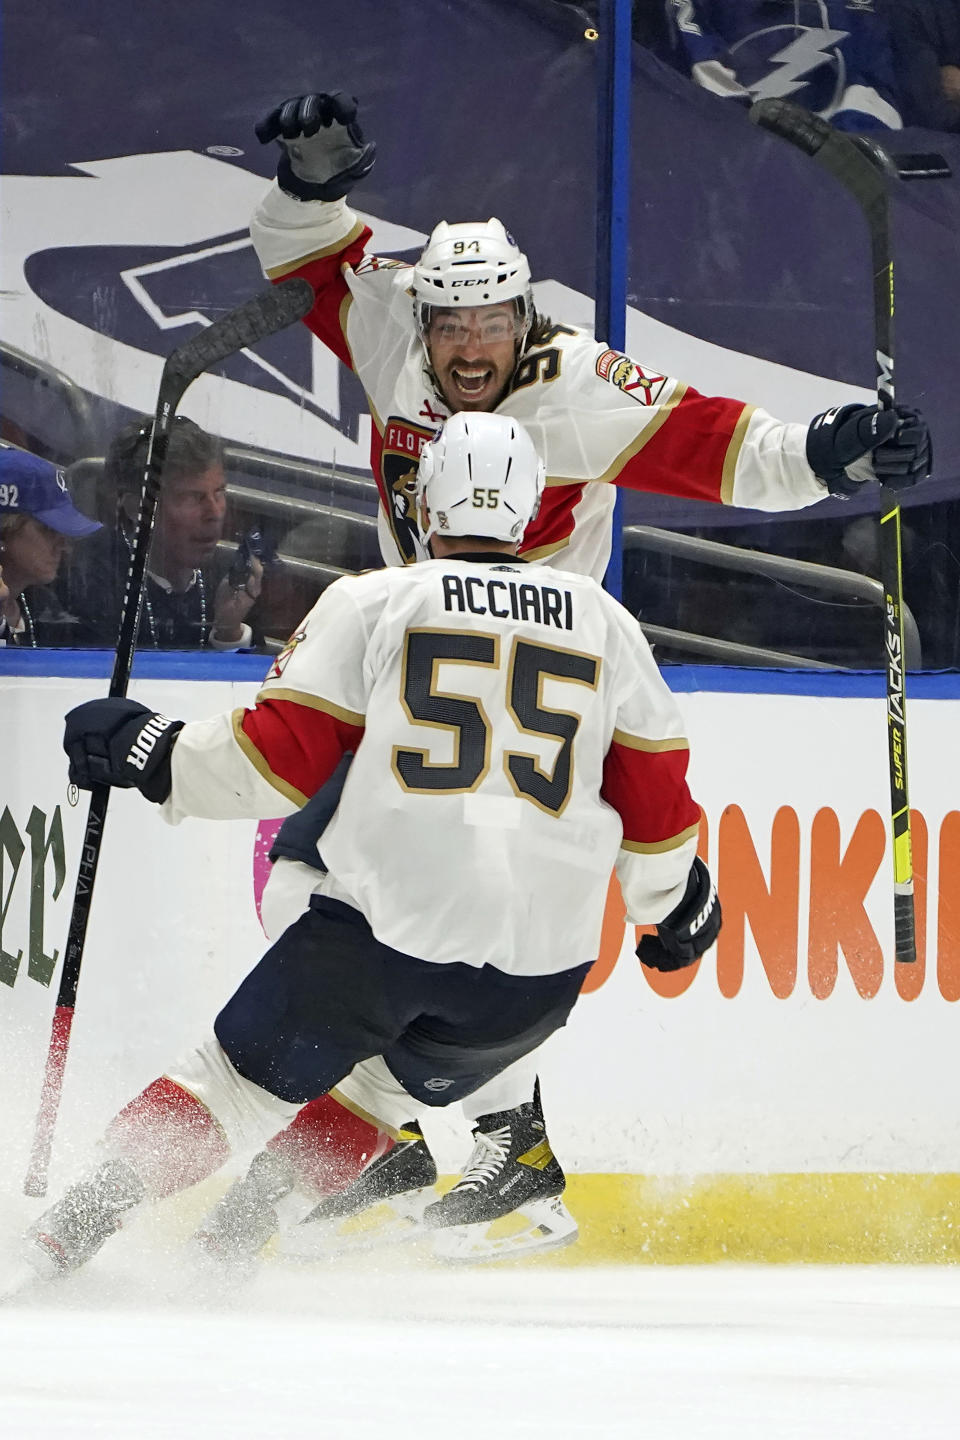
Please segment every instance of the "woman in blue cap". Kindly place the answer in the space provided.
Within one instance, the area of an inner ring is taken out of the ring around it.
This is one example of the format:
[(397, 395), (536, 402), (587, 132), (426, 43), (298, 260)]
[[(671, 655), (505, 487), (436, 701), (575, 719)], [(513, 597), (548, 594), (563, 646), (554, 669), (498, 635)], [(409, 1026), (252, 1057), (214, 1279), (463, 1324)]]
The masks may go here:
[(74, 505), (67, 490), (63, 470), (49, 462), (11, 445), (0, 442), (0, 643), (30, 646), (81, 644), (82, 638), (76, 618), (67, 614), (52, 589), (70, 541), (100, 530), (100, 523), (85, 517)]

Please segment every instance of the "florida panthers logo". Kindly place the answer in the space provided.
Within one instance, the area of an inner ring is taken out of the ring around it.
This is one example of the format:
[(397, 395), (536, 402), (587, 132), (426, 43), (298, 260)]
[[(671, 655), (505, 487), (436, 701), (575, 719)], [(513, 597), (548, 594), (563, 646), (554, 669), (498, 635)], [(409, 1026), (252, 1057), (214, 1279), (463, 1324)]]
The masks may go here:
[(642, 405), (650, 406), (656, 403), (665, 383), (665, 377), (646, 372), (629, 357), (621, 353), (608, 349), (599, 356), (596, 363), (596, 370), (600, 378), (607, 380)]
[(355, 272), (358, 275), (383, 270), (399, 268), (410, 268), (409, 263), (396, 259), (373, 255), (366, 255), (356, 267)]
[(418, 550), (418, 532), (416, 520), (416, 480), (422, 446), (436, 435), (436, 427), (427, 428), (401, 417), (393, 416), (385, 423), (381, 467), (381, 495), (392, 532), (405, 563), (410, 563), (423, 553)]

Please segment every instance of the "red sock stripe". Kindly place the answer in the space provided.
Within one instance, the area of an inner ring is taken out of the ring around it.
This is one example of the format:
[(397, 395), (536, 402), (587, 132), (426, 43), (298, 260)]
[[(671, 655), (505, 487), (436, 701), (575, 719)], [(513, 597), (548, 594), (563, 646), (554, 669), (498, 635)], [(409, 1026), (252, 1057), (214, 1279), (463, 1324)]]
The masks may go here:
[(352, 1182), (370, 1162), (390, 1149), (393, 1143), (391, 1137), (374, 1124), (349, 1110), (329, 1095), (324, 1095), (307, 1104), (286, 1129), (269, 1142), (268, 1148), (280, 1154), (294, 1165), (303, 1184), (321, 1194), (336, 1193)]
[(122, 1154), (132, 1162), (152, 1195), (158, 1197), (174, 1193), (212, 1174), (228, 1157), (229, 1147), (211, 1112), (192, 1094), (167, 1077), (161, 1077), (153, 1082), (113, 1118), (106, 1137), (110, 1149)]

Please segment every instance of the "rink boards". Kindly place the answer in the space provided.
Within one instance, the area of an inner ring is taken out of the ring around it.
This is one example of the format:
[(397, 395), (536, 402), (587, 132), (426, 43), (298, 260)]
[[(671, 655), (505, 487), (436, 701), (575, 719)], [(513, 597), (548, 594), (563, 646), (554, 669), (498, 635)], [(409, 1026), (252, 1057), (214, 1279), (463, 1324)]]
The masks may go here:
[[(885, 716), (878, 679), (678, 668), (669, 677), (685, 715), (692, 750), (691, 787), (703, 807), (702, 848), (718, 881), (726, 920), (718, 946), (698, 966), (669, 978), (642, 969), (613, 888), (596, 963), (569, 1025), (543, 1048), (540, 1070), (551, 1140), (570, 1177), (568, 1197), (584, 1232), (572, 1260), (947, 1260), (960, 1258), (960, 1128), (955, 1101), (956, 1001), (960, 996), (960, 790), (955, 746), (960, 699), (955, 677), (917, 677), (908, 693), (919, 951), (916, 967), (893, 964)], [(263, 950), (256, 903), (271, 826), (190, 821), (171, 829), (136, 793), (113, 793), (91, 917), (54, 1160), (54, 1175), (67, 1172), (113, 1111), (204, 1033), (216, 1011)], [(31, 673), (39, 657), (4, 655), (0, 672), (0, 1082), (10, 1102), (0, 1123), (15, 1168), (26, 1162), (82, 837), (85, 797), (69, 796), (60, 741), (64, 711), (105, 691), (109, 660), (93, 655), (62, 656), (60, 676)], [(130, 694), (176, 717), (200, 718), (252, 701), (265, 664), (257, 657), (145, 657)], [(443, 1170), (456, 1171), (469, 1151), (469, 1134), (455, 1113), (435, 1112), (423, 1124)]]

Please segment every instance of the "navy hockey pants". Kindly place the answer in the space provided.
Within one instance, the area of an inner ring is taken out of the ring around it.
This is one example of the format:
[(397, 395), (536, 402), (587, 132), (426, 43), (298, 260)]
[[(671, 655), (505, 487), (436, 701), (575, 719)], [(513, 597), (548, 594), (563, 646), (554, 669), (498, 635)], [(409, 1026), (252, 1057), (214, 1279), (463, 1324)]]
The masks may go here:
[(309, 908), (268, 951), (218, 1015), (214, 1028), (219, 1043), (238, 1073), (285, 1101), (303, 1104), (330, 1090), (361, 1060), (380, 1055), (403, 1088), (427, 1105), (444, 1105), (466, 1097), (566, 1023), (590, 964), (548, 976), (512, 976), (489, 966), (424, 962), (378, 942), (360, 911), (337, 901), (314, 895)]

